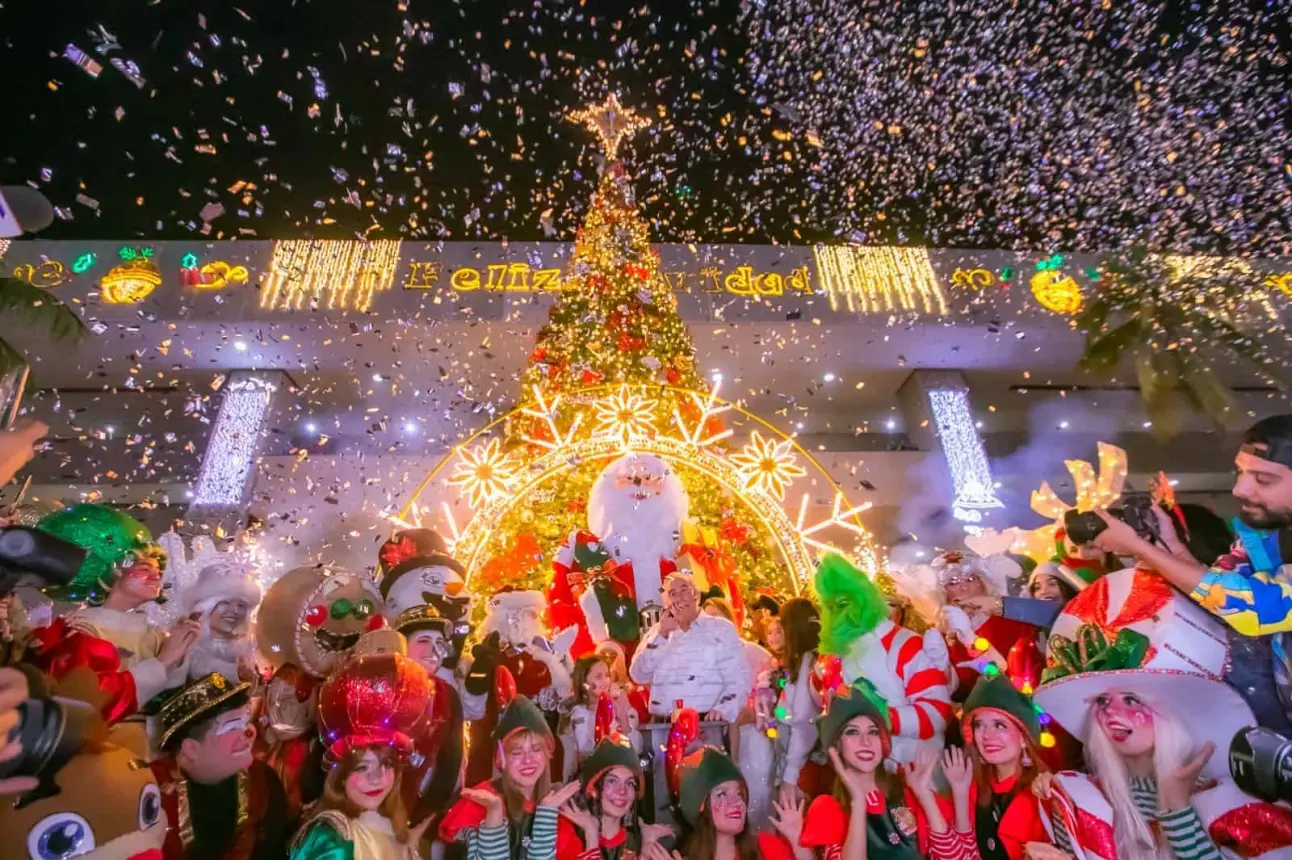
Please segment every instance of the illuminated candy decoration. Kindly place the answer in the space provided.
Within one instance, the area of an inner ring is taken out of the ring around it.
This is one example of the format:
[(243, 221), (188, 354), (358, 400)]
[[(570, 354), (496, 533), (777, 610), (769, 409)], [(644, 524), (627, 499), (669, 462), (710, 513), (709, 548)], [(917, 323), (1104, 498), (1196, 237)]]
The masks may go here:
[(73, 272), (77, 274), (82, 274), (91, 268), (97, 262), (97, 255), (91, 252), (86, 252), (77, 257), (71, 267)]
[(132, 248), (123, 248), (119, 253), (123, 262), (109, 271), (100, 281), (102, 302), (109, 304), (135, 304), (143, 301), (162, 283), (162, 277), (152, 258), (152, 249), (148, 248), (138, 251)]
[(231, 283), (245, 283), (249, 277), (249, 271), (243, 266), (233, 266), (223, 261), (214, 261), (197, 268), (187, 267), (181, 270), (181, 277), (186, 286), (192, 286), (197, 289), (206, 290), (218, 290)]

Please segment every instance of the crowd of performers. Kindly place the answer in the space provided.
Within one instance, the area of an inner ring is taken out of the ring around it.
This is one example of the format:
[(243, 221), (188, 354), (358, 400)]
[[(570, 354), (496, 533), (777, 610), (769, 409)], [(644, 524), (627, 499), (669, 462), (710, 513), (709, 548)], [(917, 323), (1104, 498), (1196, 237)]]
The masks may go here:
[[(1082, 546), (1062, 529), (1064, 504), (1046, 487), (1033, 504), (1059, 518), (1034, 534), (984, 532), (957, 549), (893, 570), (889, 589), (839, 555), (826, 555), (802, 596), (744, 592), (710, 536), (686, 521), (684, 500), (665, 463), (633, 454), (612, 463), (594, 491), (588, 525), (557, 552), (547, 590), (471, 594), (466, 571), (435, 532), (398, 531), (381, 547), (374, 573), (313, 566), (287, 571), (265, 591), (239, 553), (208, 553), (179, 593), (165, 593), (167, 554), (139, 521), (107, 507), (82, 503), (46, 517), (37, 527), (89, 550), (75, 581), (49, 605), (22, 589), (5, 602), (1, 697), (55, 694), (95, 712), (95, 730), (69, 764), (44, 780), (0, 779), (0, 860), (241, 858), (309, 860), (399, 860), (464, 856), (470, 860), (770, 860), (928, 858), (936, 860), (1173, 860), (1292, 857), (1292, 806), (1246, 795), (1230, 777), (1225, 754), (1236, 731), (1259, 724), (1287, 733), (1292, 704), (1280, 639), (1292, 608), (1274, 529), (1292, 526), (1292, 415), (1256, 424), (1239, 456), (1237, 534), (1207, 509), (1174, 503), (1164, 481), (1151, 508), (1155, 547), (1182, 565), (1138, 549), (1144, 535), (1102, 511), (1121, 496), (1125, 454), (1102, 445), (1098, 467), (1072, 462), (1080, 510), (1095, 509), (1104, 529)], [(1019, 551), (1042, 542), (1039, 564)], [(172, 565), (185, 548), (169, 535)]]

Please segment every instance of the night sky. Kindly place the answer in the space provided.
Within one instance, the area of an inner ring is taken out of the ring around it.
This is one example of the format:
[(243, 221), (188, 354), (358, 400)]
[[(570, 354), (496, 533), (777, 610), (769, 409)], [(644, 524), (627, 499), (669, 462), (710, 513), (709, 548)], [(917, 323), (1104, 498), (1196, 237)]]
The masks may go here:
[[(1180, 251), (1292, 254), (1292, 170), (1288, 168), (1289, 28), (1287, 4), (1069, 3), (773, 0), (615, 3), (417, 0), (336, 0), (198, 3), (175, 0), (5, 0), (0, 5), (7, 129), (0, 147), (0, 183), (37, 183), (66, 217), (44, 233), (47, 238), (243, 238), (570, 239), (593, 187), (598, 161), (588, 133), (562, 115), (611, 91), (655, 121), (627, 150), (642, 208), (660, 242), (853, 242), (958, 246), (1095, 249), (1141, 241)], [(64, 56), (70, 43), (103, 68), (96, 78)]]

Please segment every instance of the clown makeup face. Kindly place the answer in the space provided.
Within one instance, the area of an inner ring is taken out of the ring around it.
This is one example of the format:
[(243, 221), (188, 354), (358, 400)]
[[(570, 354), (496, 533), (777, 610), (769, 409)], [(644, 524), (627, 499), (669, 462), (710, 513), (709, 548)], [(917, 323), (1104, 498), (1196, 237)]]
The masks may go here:
[(766, 638), (768, 650), (774, 655), (781, 655), (784, 653), (785, 643), (784, 627), (779, 618), (773, 617), (769, 619), (766, 628)]
[(248, 769), (252, 763), (252, 750), (256, 732), (250, 716), (250, 705), (219, 714), (208, 726), (182, 741), (177, 754), (178, 763), (190, 779), (203, 784), (216, 784)]
[(952, 570), (944, 583), (944, 592), (948, 603), (956, 604), (965, 599), (986, 596), (986, 586), (977, 572), (963, 568)]
[(407, 642), (407, 655), (422, 666), (432, 676), (437, 672), (445, 657), (449, 653), (450, 645), (439, 630), (418, 630), (409, 636)]
[(1016, 766), (1021, 760), (1024, 747), (1023, 736), (1016, 724), (1002, 712), (988, 708), (980, 708), (973, 715), (971, 725), (974, 745), (985, 763), (998, 768)]
[[(1242, 504), (1240, 511), (1240, 520), (1252, 528), (1271, 530), (1286, 528), (1292, 524), (1292, 471), (1287, 466), (1241, 451), (1236, 457), (1237, 476), (1232, 493)], [(1264, 446), (1258, 446), (1261, 450), (1265, 450)]]
[(212, 633), (219, 638), (231, 639), (241, 635), (249, 618), (252, 607), (246, 600), (239, 598), (232, 598), (218, 602), (211, 611), (209, 617), (209, 626)]
[(708, 800), (715, 829), (720, 834), (732, 836), (738, 835), (745, 829), (747, 813), (747, 801), (745, 788), (740, 781), (730, 780), (719, 784), (711, 790)]
[(137, 557), (125, 569), (113, 590), (124, 594), (140, 605), (156, 599), (160, 595), (162, 583), (162, 573), (156, 561), (148, 557)]
[(382, 761), (374, 750), (367, 750), (346, 777), (344, 785), (347, 799), (363, 810), (370, 811), (377, 810), (389, 794), (395, 782), (395, 770), (389, 763)]
[(502, 742), (503, 773), (512, 783), (523, 791), (532, 792), (544, 772), (548, 769), (550, 762), (550, 749), (545, 739), (531, 732), (516, 732)]
[(1125, 758), (1135, 758), (1151, 755), (1155, 747), (1155, 715), (1151, 707), (1134, 693), (1118, 690), (1111, 690), (1094, 698), (1092, 704), (1095, 719), (1099, 729), (1111, 742), (1118, 753)]
[(609, 769), (601, 778), (598, 789), (601, 801), (602, 815), (621, 820), (627, 815), (636, 797), (639, 786), (636, 775), (626, 767), (616, 766)]
[(874, 773), (883, 761), (883, 734), (881, 728), (869, 716), (858, 716), (848, 721), (843, 728), (838, 741), (840, 756), (845, 765), (866, 773)]
[(678, 621), (684, 624), (688, 623), (696, 618), (700, 613), (699, 594), (694, 584), (684, 577), (677, 577), (670, 580), (667, 584), (665, 592), (665, 602), (668, 609)]

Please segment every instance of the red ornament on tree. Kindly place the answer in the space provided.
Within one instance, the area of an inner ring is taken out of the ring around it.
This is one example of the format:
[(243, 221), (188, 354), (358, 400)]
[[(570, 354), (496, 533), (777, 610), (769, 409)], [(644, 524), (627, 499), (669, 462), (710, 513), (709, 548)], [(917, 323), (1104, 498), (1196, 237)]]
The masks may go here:
[(414, 661), (398, 653), (377, 653), (356, 657), (323, 685), (319, 695), (318, 709), (322, 734), (332, 758), (338, 760), (352, 749), (375, 745), (394, 746), (402, 755), (411, 752), (413, 745), (412, 736), (416, 734), (426, 719), (434, 694), (434, 686), (426, 671)]

